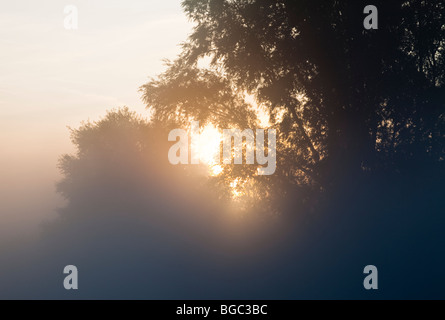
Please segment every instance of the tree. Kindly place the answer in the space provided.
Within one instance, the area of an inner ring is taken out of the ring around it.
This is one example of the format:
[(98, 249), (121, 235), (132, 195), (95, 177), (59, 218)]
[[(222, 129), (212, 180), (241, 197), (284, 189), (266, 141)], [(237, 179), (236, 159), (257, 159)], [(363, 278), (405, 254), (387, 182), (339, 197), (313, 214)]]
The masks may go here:
[[(185, 0), (182, 4), (187, 15), (195, 24), (193, 32), (184, 44), (182, 56), (161, 76), (162, 81), (151, 81), (143, 87), (145, 103), (154, 109), (155, 115), (190, 115), (225, 125), (225, 114), (247, 109), (243, 103), (220, 103), (221, 92), (236, 96), (244, 92), (254, 93), (260, 104), (267, 106), (280, 138), (277, 149), (280, 156), (278, 175), (291, 183), (311, 185), (334, 192), (363, 185), (370, 176), (384, 170), (409, 172), (413, 167), (407, 163), (428, 162), (443, 166), (445, 101), (444, 88), (444, 69), (445, 7), (443, 3), (379, 1), (374, 3), (379, 10), (379, 30), (364, 30), (363, 25), (365, 1), (285, 1), (259, 0), (253, 1)], [(200, 63), (206, 57), (211, 59), (210, 67), (220, 71), (216, 75), (203, 72)], [(165, 96), (175, 96), (175, 108), (165, 109)], [(183, 73), (200, 80), (201, 88), (183, 77)], [(222, 81), (233, 89), (229, 91), (211, 85)], [(210, 90), (215, 97), (204, 96)]]

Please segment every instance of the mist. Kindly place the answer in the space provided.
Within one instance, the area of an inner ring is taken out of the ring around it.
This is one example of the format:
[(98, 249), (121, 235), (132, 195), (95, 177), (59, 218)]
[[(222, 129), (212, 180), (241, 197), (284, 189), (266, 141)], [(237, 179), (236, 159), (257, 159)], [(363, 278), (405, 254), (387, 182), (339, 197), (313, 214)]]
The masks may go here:
[[(310, 3), (296, 1), (227, 1), (223, 7), (216, 1), (162, 1), (135, 0), (131, 6), (122, 1), (75, 1), (79, 16), (78, 30), (64, 28), (64, 6), (55, 0), (38, 2), (23, 0), (2, 4), (0, 15), (0, 129), (0, 299), (425, 299), (442, 297), (445, 282), (444, 227), (445, 54), (443, 50), (445, 6), (440, 3), (405, 1), (403, 5), (382, 1), (378, 4), (381, 30), (363, 30), (362, 2)], [(277, 163), (273, 176), (255, 176), (257, 164), (223, 166), (218, 176), (209, 176), (207, 165), (170, 165), (168, 133), (193, 119), (216, 128), (256, 129), (259, 125), (277, 129), (276, 146)], [(379, 266), (379, 291), (363, 289), (364, 269), (368, 265)], [(79, 290), (65, 290), (63, 269), (70, 264), (79, 269)], [(235, 181), (252, 181), (238, 199), (230, 195)], [(271, 117), (260, 122), (246, 94)]]
[[(0, 161), (0, 239), (22, 238), (29, 235), (38, 233), (42, 223), (55, 217), (57, 208), (65, 204), (63, 197), (56, 193), (55, 184), (61, 177), (57, 164), (60, 155), (75, 150), (70, 142), (67, 126), (76, 127), (84, 120), (104, 115), (107, 109), (123, 105), (130, 105), (140, 113), (146, 112), (136, 88), (150, 75), (154, 76), (164, 69), (163, 59), (174, 57), (178, 51), (178, 45), (187, 34), (191, 26), (183, 16), (179, 1), (148, 2), (135, 0), (131, 6), (122, 5), (115, 1), (77, 1), (79, 24), (78, 30), (65, 30), (64, 25), (64, 4), (54, 0), (40, 2), (21, 0), (13, 3), (3, 3), (0, 15), (0, 38), (2, 42), (0, 57), (0, 125), (2, 133), (0, 137), (1, 156)], [(164, 29), (162, 36), (156, 31), (160, 26)]]
[[(48, 216), (33, 237), (29, 233), (19, 241), (2, 242), (1, 297), (9, 299), (62, 298), (133, 298), (142, 299), (242, 297), (254, 293), (267, 298), (270, 294), (270, 280), (258, 281), (258, 277), (269, 277), (269, 270), (286, 237), (285, 227), (280, 219), (269, 217), (262, 218), (239, 210), (231, 200), (221, 200), (218, 193), (207, 187), (207, 176), (200, 174), (191, 174), (182, 167), (174, 167), (166, 161), (168, 147), (166, 130), (157, 129), (126, 109), (108, 113), (105, 118), (90, 125), (86, 124), (72, 133), (72, 141), (79, 146), (76, 151), (60, 158), (59, 167), (62, 173), (56, 190), (67, 199), (56, 211), (56, 216)], [(67, 292), (62, 286), (63, 268), (69, 264), (77, 265), (82, 275), (82, 289), (74, 293)], [(238, 286), (240, 281), (251, 283), (243, 289)], [(33, 210), (31, 201), (25, 208)], [(47, 201), (48, 207), (55, 202)]]
[[(374, 190), (382, 199), (382, 203), (375, 204), (360, 202), (360, 190), (348, 196), (359, 200), (339, 203), (322, 214), (295, 211), (297, 207), (292, 201), (284, 206), (284, 214), (277, 216), (254, 210), (241, 210), (240, 205), (210, 186), (200, 167), (174, 166), (167, 161), (169, 147), (167, 130), (148, 121), (142, 116), (125, 108), (111, 110), (97, 121), (87, 122), (70, 132), (74, 151), (61, 156), (58, 165), (61, 175), (56, 189), (66, 200), (56, 211), (56, 215), (42, 224), (38, 234), (23, 237), (16, 241), (2, 242), (2, 262), (0, 272), (0, 298), (7, 299), (285, 299), (327, 298), (346, 299), (368, 297), (359, 280), (362, 267), (372, 261), (385, 270), (380, 279), (389, 287), (372, 298), (414, 298), (422, 288), (429, 288), (421, 295), (434, 297), (441, 291), (441, 257), (434, 244), (441, 241), (440, 225), (434, 222), (440, 211), (438, 204), (431, 203), (429, 220), (418, 221), (414, 202), (392, 207), (384, 199), (387, 190)], [(79, 290), (65, 290), (63, 268), (73, 264), (79, 269)], [(427, 229), (430, 237), (420, 236)]]

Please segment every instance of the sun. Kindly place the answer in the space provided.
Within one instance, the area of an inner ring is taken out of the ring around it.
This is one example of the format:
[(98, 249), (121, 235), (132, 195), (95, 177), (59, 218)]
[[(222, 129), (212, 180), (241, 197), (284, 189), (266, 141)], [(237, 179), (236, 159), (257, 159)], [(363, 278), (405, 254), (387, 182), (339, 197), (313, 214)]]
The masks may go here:
[(209, 174), (212, 176), (217, 176), (223, 172), (223, 168), (220, 164), (220, 147), (222, 139), (222, 135), (220, 131), (214, 124), (210, 123), (200, 129), (199, 135), (193, 138), (191, 147), (194, 153), (198, 155), (200, 163), (207, 165), (209, 168)]
[(222, 166), (217, 164), (215, 165), (213, 165), (209, 166), (210, 170), (210, 175), (212, 176), (216, 176), (220, 175), (223, 171), (224, 170)]
[[(209, 123), (203, 127), (196, 133), (191, 132), (192, 137), (191, 142), (192, 140), (191, 148), (193, 153), (198, 155), (201, 164), (207, 167), (207, 174), (211, 177), (219, 177), (224, 171), (224, 165), (220, 163), (221, 157), (221, 146), (223, 139), (223, 135), (221, 130), (217, 126), (212, 123)], [(240, 201), (245, 194), (246, 183), (247, 181), (240, 178), (235, 178), (235, 179), (228, 181), (230, 187), (232, 200), (236, 201)]]

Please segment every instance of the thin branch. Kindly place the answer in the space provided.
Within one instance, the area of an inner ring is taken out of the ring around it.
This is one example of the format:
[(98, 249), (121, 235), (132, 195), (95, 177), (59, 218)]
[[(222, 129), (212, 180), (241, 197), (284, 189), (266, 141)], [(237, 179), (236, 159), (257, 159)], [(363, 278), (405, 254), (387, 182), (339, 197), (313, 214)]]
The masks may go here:
[(313, 157), (316, 163), (320, 161), (320, 156), (318, 152), (315, 148), (312, 142), (306, 132), (304, 128), (302, 120), (299, 118), (295, 110), (295, 108), (289, 108), (297, 126), (298, 132), (302, 135), (305, 142), (311, 151)]

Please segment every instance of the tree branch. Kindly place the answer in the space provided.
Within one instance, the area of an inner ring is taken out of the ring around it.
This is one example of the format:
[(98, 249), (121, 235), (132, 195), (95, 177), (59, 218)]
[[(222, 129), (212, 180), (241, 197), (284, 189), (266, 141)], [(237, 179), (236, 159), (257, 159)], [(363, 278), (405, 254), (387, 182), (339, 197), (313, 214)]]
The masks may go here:
[(310, 150), (315, 161), (315, 162), (319, 162), (320, 161), (320, 157), (318, 152), (315, 148), (312, 142), (304, 129), (303, 123), (301, 119), (298, 116), (295, 110), (295, 108), (289, 108), (296, 124), (297, 125), (297, 129), (301, 135), (302, 135), (305, 142)]

